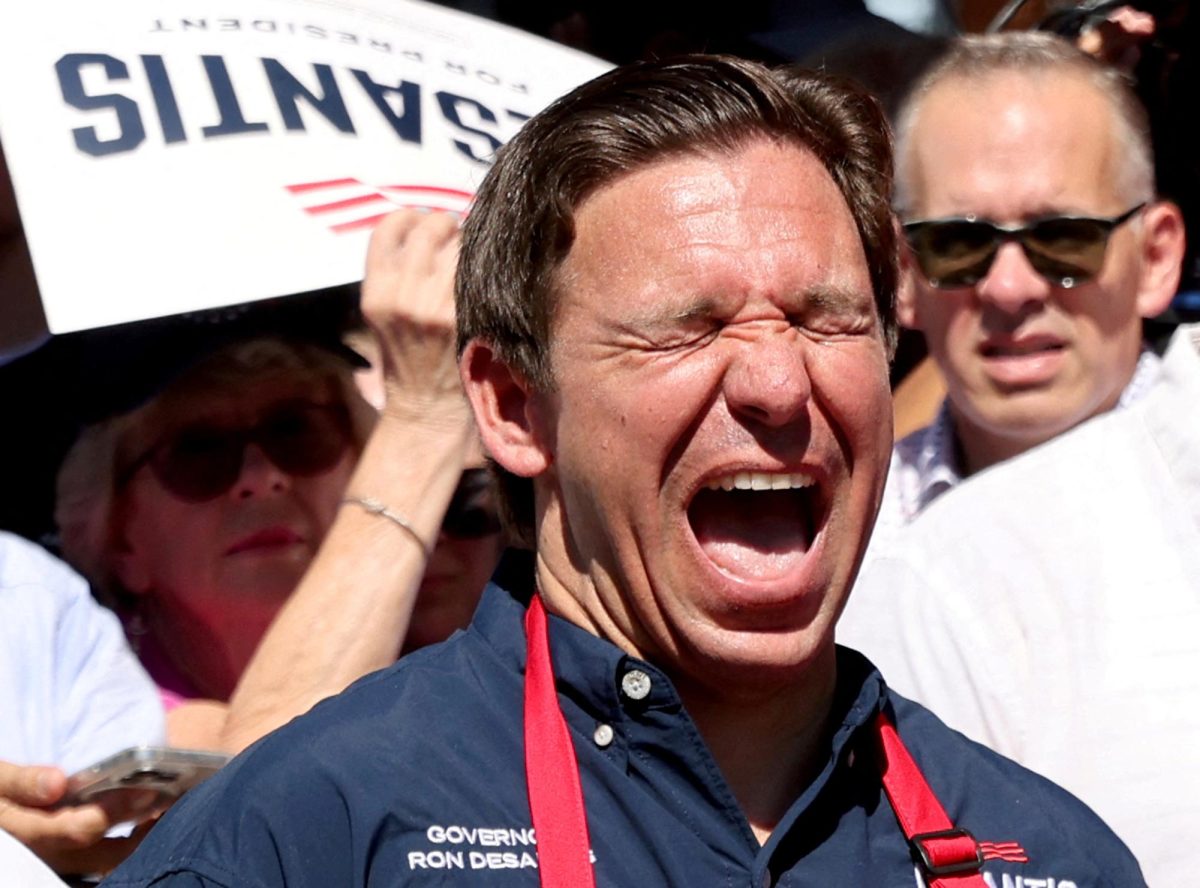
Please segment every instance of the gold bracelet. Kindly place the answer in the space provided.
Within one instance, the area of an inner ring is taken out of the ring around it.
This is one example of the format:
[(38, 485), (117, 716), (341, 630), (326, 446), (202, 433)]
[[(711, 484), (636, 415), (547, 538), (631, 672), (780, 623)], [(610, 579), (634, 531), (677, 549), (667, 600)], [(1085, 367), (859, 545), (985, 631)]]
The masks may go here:
[(346, 496), (341, 500), (341, 504), (351, 504), (359, 506), (368, 512), (385, 518), (406, 532), (419, 546), (427, 560), (432, 554), (432, 550), (424, 541), (407, 519), (380, 501), (369, 497)]

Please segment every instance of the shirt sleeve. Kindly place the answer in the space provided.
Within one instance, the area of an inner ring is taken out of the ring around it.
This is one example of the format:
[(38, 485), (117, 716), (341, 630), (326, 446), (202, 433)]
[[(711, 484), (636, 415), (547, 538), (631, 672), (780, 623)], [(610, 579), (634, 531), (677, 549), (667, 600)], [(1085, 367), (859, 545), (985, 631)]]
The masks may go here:
[(53, 716), (53, 749), (32, 751), (34, 760), (55, 764), (70, 773), (131, 745), (162, 743), (165, 737), (165, 718), (155, 687), (128, 646), (116, 616), (93, 600), (86, 582), (70, 568), (35, 545), (7, 537), (1, 541), (6, 549), (4, 590), (27, 601), (17, 613), (21, 618), (51, 623), (46, 634), (39, 629), (30, 633), (41, 644), (49, 643), (53, 651), (38, 653), (37, 662), (45, 663), (49, 656), (49, 695)]

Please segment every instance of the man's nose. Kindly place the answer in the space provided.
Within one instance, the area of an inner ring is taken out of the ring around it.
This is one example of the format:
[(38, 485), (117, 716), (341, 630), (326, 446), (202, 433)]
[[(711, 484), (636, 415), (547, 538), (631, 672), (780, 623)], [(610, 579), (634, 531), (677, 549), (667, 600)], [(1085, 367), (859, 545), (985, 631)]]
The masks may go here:
[(1008, 313), (1015, 314), (1031, 305), (1041, 304), (1050, 298), (1051, 284), (1034, 269), (1019, 242), (1010, 241), (1001, 244), (986, 275), (976, 286), (976, 293), (981, 301), (992, 305)]
[(793, 421), (805, 410), (811, 394), (811, 386), (805, 361), (806, 343), (803, 336), (792, 326), (781, 329), (766, 329), (755, 332), (730, 345), (736, 350), (724, 377), (724, 394), (731, 413), (766, 426), (777, 427)]
[(290, 475), (275, 464), (256, 442), (248, 442), (243, 450), (241, 470), (234, 489), (236, 497), (242, 499), (285, 491), (290, 485), (292, 480)]

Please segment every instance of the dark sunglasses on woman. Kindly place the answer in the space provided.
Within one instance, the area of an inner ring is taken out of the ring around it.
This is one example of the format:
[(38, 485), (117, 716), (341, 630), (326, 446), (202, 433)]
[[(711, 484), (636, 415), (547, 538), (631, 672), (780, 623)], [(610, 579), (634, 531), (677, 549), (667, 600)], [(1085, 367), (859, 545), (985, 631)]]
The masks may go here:
[[(118, 488), (126, 483), (147, 464), (163, 488), (184, 501), (199, 503), (213, 500), (229, 491), (241, 475), (246, 445), (254, 443), (277, 468), (293, 476), (306, 477), (319, 474), (335, 466), (351, 444), (352, 436), (349, 415), (343, 404), (320, 404), (299, 400), (288, 400), (273, 405), (250, 427), (203, 422), (186, 425), (161, 438), (118, 474)], [(495, 508), (490, 476), (486, 469), (467, 469), (462, 473), (442, 523), (442, 531), (452, 537), (463, 539), (479, 538), (499, 532), (501, 524)]]
[(199, 503), (215, 499), (231, 489), (241, 474), (246, 446), (253, 442), (276, 467), (290, 475), (304, 477), (316, 475), (335, 467), (353, 441), (348, 410), (341, 404), (319, 404), (301, 400), (288, 400), (274, 404), (251, 426), (233, 426), (210, 422), (200, 422), (182, 427), (166, 435), (130, 463), (117, 477), (118, 487), (123, 486), (143, 467), (148, 465), (161, 485), (174, 496), (189, 502)]
[(441, 530), (449, 536), (460, 539), (475, 539), (498, 533), (502, 527), (495, 505), (490, 472), (481, 468), (471, 468), (463, 471), (444, 517)]

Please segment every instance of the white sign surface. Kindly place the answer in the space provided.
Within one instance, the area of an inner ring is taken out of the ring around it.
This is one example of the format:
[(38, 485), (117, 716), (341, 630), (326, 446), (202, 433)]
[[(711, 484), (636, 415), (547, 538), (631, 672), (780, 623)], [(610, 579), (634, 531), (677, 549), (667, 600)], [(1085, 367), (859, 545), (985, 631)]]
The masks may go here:
[(412, 0), (35, 0), (6, 6), (0, 31), (0, 130), (50, 332), (58, 333), (317, 289), (360, 280), (367, 237), (376, 220), (399, 205), (464, 209), (497, 147), (549, 101), (608, 68), (606, 63), (504, 26)]

